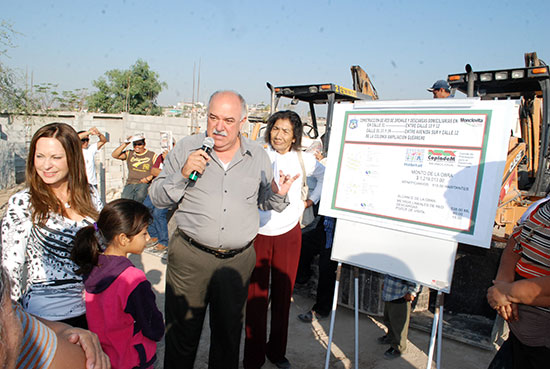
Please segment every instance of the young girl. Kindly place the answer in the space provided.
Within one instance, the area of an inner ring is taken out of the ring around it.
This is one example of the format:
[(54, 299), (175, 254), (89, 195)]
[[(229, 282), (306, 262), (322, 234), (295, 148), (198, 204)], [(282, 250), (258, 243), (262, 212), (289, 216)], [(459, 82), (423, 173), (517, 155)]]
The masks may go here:
[(120, 199), (111, 202), (104, 207), (94, 225), (83, 228), (77, 233), (71, 259), (79, 266), (77, 273), (84, 275), (86, 313), (89, 329), (98, 335), (102, 348), (110, 358), (113, 369), (128, 368), (151, 368), (156, 359), (156, 341), (160, 341), (164, 332), (163, 318), (155, 303), (155, 297), (151, 285), (142, 271), (134, 266), (126, 257), (128, 253), (141, 254), (147, 242), (150, 238), (147, 230), (151, 217), (148, 209), (141, 203), (127, 199)]

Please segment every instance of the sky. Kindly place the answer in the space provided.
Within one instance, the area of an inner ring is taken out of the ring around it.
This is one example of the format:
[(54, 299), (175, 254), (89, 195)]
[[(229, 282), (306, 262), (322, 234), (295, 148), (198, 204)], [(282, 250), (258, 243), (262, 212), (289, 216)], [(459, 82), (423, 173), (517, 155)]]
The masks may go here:
[(0, 61), (23, 75), (33, 76), (33, 83), (56, 83), (59, 90), (94, 89), (92, 82), (111, 69), (128, 69), (139, 59), (145, 60), (167, 86), (159, 95), (158, 102), (165, 107), (181, 101), (191, 101), (193, 93), (193, 69), (200, 70), (199, 101), (205, 102), (213, 91), (230, 88), (241, 93), (249, 103), (269, 103), (270, 97), (266, 82), (276, 85), (334, 83), (352, 89), (351, 65), (360, 65), (370, 76), (381, 99), (392, 100), (432, 98), (426, 89), (439, 79), (445, 79), (448, 74), (463, 72), (467, 62), (476, 70), (522, 67), (524, 53), (536, 51), (541, 59), (550, 62), (549, 31), (544, 21), (550, 13), (550, 1), (472, 1), (340, 0), (250, 1), (246, 0), (156, 1), (119, 0), (103, 1), (58, 0), (14, 1), (2, 0), (0, 19), (9, 23), (18, 34), (13, 37), (14, 48), (10, 48)]

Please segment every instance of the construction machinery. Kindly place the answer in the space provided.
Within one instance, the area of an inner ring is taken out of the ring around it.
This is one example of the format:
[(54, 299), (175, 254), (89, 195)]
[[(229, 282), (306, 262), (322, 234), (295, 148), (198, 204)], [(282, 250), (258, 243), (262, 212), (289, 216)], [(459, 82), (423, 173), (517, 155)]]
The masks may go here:
[[(495, 223), (509, 233), (522, 214), (534, 200), (546, 196), (550, 181), (550, 154), (549, 150), (550, 136), (550, 115), (549, 106), (550, 76), (548, 68), (533, 52), (525, 55), (525, 66), (519, 68), (492, 70), (476, 72), (467, 64), (465, 73), (451, 74), (447, 78), (454, 94), (459, 91), (469, 96), (484, 99), (518, 99), (521, 103), (518, 115), (519, 130), (510, 138), (509, 151), (499, 201), (499, 208)], [(503, 245), (496, 241), (497, 246), (487, 249), (459, 244), (452, 283), (452, 292), (446, 296), (445, 304), (447, 311), (442, 335), (484, 348), (491, 349), (496, 338), (501, 335), (502, 322), (495, 318), (495, 313), (486, 302), (486, 291), (496, 273)], [(333, 108), (335, 103), (378, 99), (378, 95), (366, 73), (359, 66), (351, 66), (353, 89), (349, 89), (333, 84), (319, 84), (292, 86), (274, 86), (267, 84), (271, 92), (271, 112), (275, 111), (281, 97), (290, 99), (292, 105), (303, 101), (309, 104), (312, 128), (307, 134), (312, 138), (317, 138), (320, 134), (315, 109), (316, 105), (323, 104), (327, 106), (325, 136), (323, 148), (326, 154), (332, 124)], [(359, 310), (379, 316), (382, 305), (380, 299), (381, 279), (378, 274), (367, 270), (360, 270), (358, 279), (362, 290), (367, 292), (359, 303)], [(417, 306), (424, 306), (411, 316), (411, 326), (429, 331), (434, 317), (427, 308), (430, 294), (425, 290), (419, 297)], [(339, 304), (353, 308), (354, 271), (344, 266), (341, 273)]]
[[(353, 89), (346, 88), (342, 86), (332, 83), (328, 83), (300, 85), (274, 86), (268, 82), (267, 85), (271, 92), (271, 114), (277, 111), (277, 107), (281, 98), (286, 98), (290, 99), (290, 104), (295, 105), (301, 102), (309, 103), (309, 108), (311, 120), (311, 124), (305, 124), (304, 132), (310, 139), (316, 139), (320, 137), (320, 128), (318, 122), (316, 111), (316, 105), (326, 105), (326, 113), (325, 136), (323, 142), (323, 152), (325, 156), (328, 149), (328, 139), (332, 125), (332, 120), (334, 104), (345, 102), (353, 102), (359, 100), (377, 100), (378, 96), (375, 88), (367, 74), (360, 66), (352, 66), (351, 70), (353, 82)], [(250, 137), (254, 140), (261, 135), (262, 124), (256, 123), (253, 128)]]
[[(458, 91), (470, 97), (478, 97), (483, 100), (506, 99), (520, 100), (517, 127), (511, 132), (508, 149), (508, 155), (502, 180), (494, 233), (490, 250), (459, 243), (454, 269), (451, 294), (445, 296), (445, 305), (447, 312), (442, 335), (471, 344), (490, 349), (505, 330), (503, 322), (486, 302), (486, 290), (490, 287), (498, 269), (501, 253), (506, 244), (506, 237), (529, 206), (536, 200), (546, 196), (549, 190), (550, 176), (549, 160), (550, 112), (549, 108), (550, 77), (549, 68), (537, 57), (536, 53), (527, 53), (525, 57), (525, 67), (508, 69), (476, 71), (467, 63), (464, 73), (449, 74), (447, 80), (454, 96)], [(411, 315), (411, 326), (429, 330), (430, 315), (424, 312)]]
[(377, 92), (368, 75), (361, 67), (356, 65), (351, 67), (352, 78), (353, 82), (353, 88), (354, 90), (370, 96), (375, 100), (378, 100), (378, 96)]
[(546, 196), (549, 190), (550, 178), (549, 158), (550, 116), (549, 94), (550, 90), (550, 76), (548, 66), (534, 52), (525, 54), (525, 66), (520, 68), (480, 71), (473, 71), (470, 65), (466, 65), (466, 73), (450, 74), (447, 79), (452, 90), (457, 90), (465, 94), (469, 97), (479, 97), (483, 100), (492, 99), (520, 99), (520, 106), (518, 120), (520, 133), (511, 136), (508, 151), (508, 155), (499, 198), (499, 205), (495, 222), (497, 226), (504, 227), (506, 235), (510, 234), (514, 226), (531, 203), (536, 200)]
[(305, 102), (309, 104), (311, 120), (311, 129), (305, 133), (311, 138), (314, 139), (319, 137), (319, 129), (315, 107), (317, 105), (327, 105), (325, 132), (323, 143), (323, 152), (324, 156), (328, 150), (328, 140), (331, 130), (334, 104), (344, 102), (353, 102), (359, 100), (377, 100), (378, 96), (375, 88), (367, 74), (360, 66), (352, 66), (351, 69), (354, 89), (349, 89), (336, 84), (331, 83), (304, 85), (280, 86), (274, 87), (269, 83), (266, 84), (271, 91), (271, 109), (272, 113), (277, 110), (277, 106), (282, 96), (291, 100), (291, 104), (295, 105), (300, 102)]

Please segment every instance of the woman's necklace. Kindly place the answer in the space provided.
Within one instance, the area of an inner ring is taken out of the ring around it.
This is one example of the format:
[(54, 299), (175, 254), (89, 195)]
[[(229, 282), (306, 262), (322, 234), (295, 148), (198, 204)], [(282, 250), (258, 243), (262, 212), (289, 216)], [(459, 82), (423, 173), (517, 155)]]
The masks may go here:
[(68, 188), (66, 189), (60, 189), (54, 192), (55, 195), (58, 199), (63, 205), (65, 209), (70, 209), (71, 207), (71, 201), (70, 192)]
[[(68, 196), (63, 196), (63, 198), (58, 196), (58, 198), (61, 202), (63, 204), (64, 208), (69, 209), (71, 208), (71, 202), (70, 195), (66, 195)], [(62, 199), (65, 198), (66, 200)]]

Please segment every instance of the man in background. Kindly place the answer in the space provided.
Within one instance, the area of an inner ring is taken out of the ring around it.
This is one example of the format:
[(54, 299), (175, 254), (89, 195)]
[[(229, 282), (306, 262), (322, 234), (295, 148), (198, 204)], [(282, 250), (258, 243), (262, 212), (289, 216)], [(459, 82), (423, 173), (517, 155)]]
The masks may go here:
[(377, 339), (378, 343), (383, 344), (390, 344), (390, 348), (384, 353), (384, 358), (389, 359), (399, 358), (406, 349), (411, 307), (412, 302), (415, 298), (420, 289), (420, 285), (388, 275), (386, 275), (383, 284), (382, 299), (384, 302), (384, 323), (388, 330), (387, 334)]
[[(150, 234), (151, 238), (147, 245), (148, 246), (154, 246), (154, 250), (161, 252), (166, 250), (169, 241), (168, 228), (168, 220), (167, 216), (170, 209), (168, 208), (157, 208), (152, 204), (149, 194), (144, 201), (144, 205), (149, 209), (153, 217), (153, 220), (148, 228), (148, 233)], [(151, 170), (151, 174), (155, 179), (160, 173), (164, 166), (164, 160), (170, 149), (167, 149), (158, 156)]]
[(434, 99), (441, 98), (447, 98), (451, 96), (450, 91), (450, 85), (444, 80), (438, 80), (431, 86), (433, 87), (426, 89), (430, 92), (433, 93), (433, 97)]
[(314, 230), (302, 234), (302, 252), (300, 258), (300, 262), (304, 262), (305, 275), (308, 280), (309, 278), (307, 273), (311, 273), (310, 267), (311, 261), (315, 253), (319, 253), (318, 267), (319, 273), (316, 294), (316, 302), (308, 312), (299, 314), (298, 319), (305, 323), (310, 323), (313, 321), (327, 318), (330, 314), (332, 307), (336, 277), (337, 262), (331, 260), (331, 256), (335, 224), (337, 219), (318, 215), (319, 219)]
[[(107, 143), (107, 139), (96, 127), (92, 127), (87, 131), (79, 131), (78, 134), (81, 141), (86, 170), (89, 183), (98, 189), (98, 182), (96, 173), (95, 160), (95, 156), (98, 151)], [(100, 141), (90, 144), (90, 136), (97, 136)]]
[[(111, 154), (113, 158), (126, 161), (128, 169), (128, 177), (122, 193), (121, 198), (130, 199), (143, 203), (146, 197), (149, 186), (154, 177), (151, 173), (151, 169), (156, 159), (155, 153), (146, 149), (145, 138), (142, 133), (129, 137), (118, 147)], [(134, 149), (124, 151), (131, 142)]]

